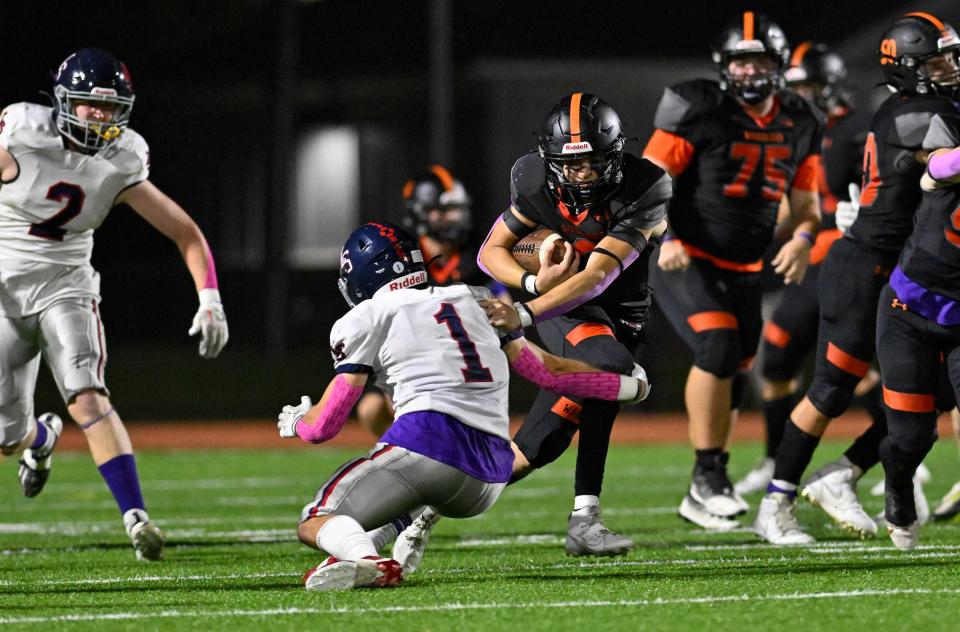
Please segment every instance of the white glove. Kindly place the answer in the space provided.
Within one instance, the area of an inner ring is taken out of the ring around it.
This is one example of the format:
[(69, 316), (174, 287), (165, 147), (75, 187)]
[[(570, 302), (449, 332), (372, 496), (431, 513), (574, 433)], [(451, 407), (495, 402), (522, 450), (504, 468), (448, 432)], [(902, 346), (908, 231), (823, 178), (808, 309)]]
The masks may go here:
[(293, 438), (297, 437), (296, 430), (296, 424), (306, 413), (313, 405), (310, 397), (302, 395), (301, 402), (298, 406), (288, 405), (284, 406), (278, 417), (277, 427), (281, 438)]
[(644, 369), (639, 364), (634, 364), (633, 370), (631, 373), (631, 377), (635, 378), (638, 384), (637, 396), (632, 399), (621, 403), (629, 405), (635, 404), (643, 401), (648, 397), (652, 387), (649, 383), (647, 375)]
[(218, 355), (229, 339), (228, 327), (218, 289), (207, 288), (199, 291), (199, 309), (193, 319), (188, 335), (192, 336), (201, 333), (201, 340), (199, 344), (199, 353), (202, 358), (214, 358)]
[(849, 183), (848, 189), (850, 201), (838, 201), (835, 216), (835, 220), (838, 228), (841, 232), (845, 233), (856, 220), (859, 212), (860, 188), (854, 183)]

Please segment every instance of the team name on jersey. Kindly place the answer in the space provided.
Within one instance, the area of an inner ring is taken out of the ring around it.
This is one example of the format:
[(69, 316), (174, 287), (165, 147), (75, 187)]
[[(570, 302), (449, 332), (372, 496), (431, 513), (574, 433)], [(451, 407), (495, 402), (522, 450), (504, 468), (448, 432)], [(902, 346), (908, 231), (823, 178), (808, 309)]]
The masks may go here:
[(783, 143), (785, 139), (784, 134), (777, 132), (762, 132), (747, 130), (743, 130), (744, 138), (748, 140), (760, 142)]

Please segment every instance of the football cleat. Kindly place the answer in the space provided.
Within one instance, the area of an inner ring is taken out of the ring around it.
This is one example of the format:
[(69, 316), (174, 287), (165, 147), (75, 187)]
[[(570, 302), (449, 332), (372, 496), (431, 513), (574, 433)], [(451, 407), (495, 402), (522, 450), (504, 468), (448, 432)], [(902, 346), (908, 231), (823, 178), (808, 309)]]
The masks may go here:
[(309, 570), (302, 578), (307, 591), (336, 591), (362, 587), (394, 587), (403, 581), (402, 567), (396, 560), (374, 556), (370, 556), (354, 561), (339, 560), (331, 555), (319, 565)]
[(411, 524), (398, 535), (392, 550), (392, 556), (401, 566), (404, 577), (413, 573), (419, 568), (432, 530), (441, 517), (433, 508), (427, 507)]
[(678, 515), (685, 520), (708, 530), (715, 531), (729, 531), (740, 527), (742, 525), (738, 521), (730, 517), (720, 516), (710, 513), (701, 503), (696, 500), (688, 493), (683, 499), (678, 510)]
[(625, 554), (635, 547), (635, 543), (631, 539), (613, 532), (603, 525), (600, 519), (600, 511), (598, 506), (591, 506), (586, 508), (587, 515), (577, 515), (573, 511), (568, 518), (568, 531), (565, 546), (566, 554), (573, 556), (613, 556)]
[(124, 525), (135, 551), (137, 559), (143, 561), (157, 561), (163, 559), (163, 549), (165, 542), (165, 537), (161, 529), (151, 522), (146, 512), (142, 509), (130, 509), (123, 516)]
[(19, 461), (18, 475), (23, 492), (26, 497), (34, 497), (42, 491), (49, 477), (52, 463), (52, 454), (63, 428), (62, 420), (58, 415), (51, 413), (44, 413), (37, 418), (37, 424), (45, 427), (48, 434), (47, 443), (41, 448), (24, 450)]
[(749, 508), (748, 504), (735, 492), (726, 472), (726, 468), (708, 469), (696, 466), (689, 490), (689, 496), (703, 507), (711, 514), (716, 516), (731, 517), (745, 513)]
[(795, 501), (786, 494), (778, 492), (774, 492), (766, 495), (761, 501), (758, 513), (753, 525), (753, 530), (757, 535), (771, 544), (780, 545), (803, 545), (815, 543), (815, 539), (804, 531), (795, 516)]
[(944, 521), (960, 514), (960, 481), (958, 481), (941, 500), (940, 503), (934, 511), (932, 517), (934, 521)]
[(757, 466), (753, 469), (742, 479), (734, 485), (734, 493), (742, 495), (751, 494), (759, 492), (765, 492), (773, 477), (775, 461), (772, 457), (764, 457)]
[(877, 525), (864, 510), (857, 497), (855, 489), (856, 479), (852, 465), (847, 465), (843, 460), (830, 463), (816, 471), (810, 478), (800, 494), (813, 505), (821, 508), (840, 526), (864, 538), (876, 536)]
[(917, 545), (919, 541), (919, 535), (920, 523), (914, 520), (910, 525), (904, 526), (898, 526), (887, 522), (887, 529), (893, 543), (899, 550), (906, 551), (914, 549)]

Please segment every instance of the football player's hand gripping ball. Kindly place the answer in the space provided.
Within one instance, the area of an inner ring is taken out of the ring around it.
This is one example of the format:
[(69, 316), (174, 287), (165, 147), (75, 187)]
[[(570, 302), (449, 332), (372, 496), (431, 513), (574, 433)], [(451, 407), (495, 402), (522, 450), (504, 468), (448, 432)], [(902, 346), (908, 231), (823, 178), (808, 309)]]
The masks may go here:
[(313, 405), (310, 397), (306, 396), (302, 396), (300, 404), (296, 406), (290, 405), (284, 406), (281, 412), (278, 416), (278, 430), (281, 438), (293, 438), (297, 437), (296, 428), (297, 423)]
[(218, 355), (229, 339), (228, 326), (218, 290), (210, 288), (205, 288), (199, 292), (199, 308), (193, 319), (188, 335), (193, 336), (200, 332), (199, 355), (204, 358), (214, 358)]

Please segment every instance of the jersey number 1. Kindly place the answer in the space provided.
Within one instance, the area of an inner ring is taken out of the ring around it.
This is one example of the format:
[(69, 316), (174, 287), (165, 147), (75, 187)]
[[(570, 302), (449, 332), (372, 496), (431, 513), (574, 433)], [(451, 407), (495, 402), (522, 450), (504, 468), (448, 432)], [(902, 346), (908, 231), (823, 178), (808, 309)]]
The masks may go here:
[(446, 324), (451, 336), (457, 343), (466, 365), (461, 371), (466, 382), (492, 382), (492, 375), (489, 368), (483, 366), (475, 344), (470, 338), (455, 307), (449, 303), (441, 303), (440, 310), (433, 316), (439, 324)]
[(66, 230), (61, 227), (81, 213), (86, 194), (80, 186), (59, 180), (48, 189), (46, 199), (66, 203), (60, 211), (44, 222), (31, 224), (28, 234), (55, 241), (63, 241)]

